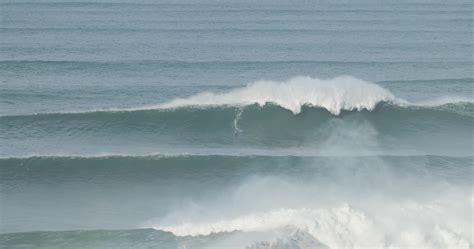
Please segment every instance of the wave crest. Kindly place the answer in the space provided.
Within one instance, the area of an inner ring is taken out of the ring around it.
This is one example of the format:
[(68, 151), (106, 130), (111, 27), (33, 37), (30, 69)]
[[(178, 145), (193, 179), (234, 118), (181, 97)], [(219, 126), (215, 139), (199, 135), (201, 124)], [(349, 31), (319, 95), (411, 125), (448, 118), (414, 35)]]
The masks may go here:
[(395, 100), (394, 95), (389, 91), (373, 83), (368, 82), (348, 76), (341, 76), (331, 79), (320, 79), (308, 77), (298, 77), (292, 78), (285, 82), (267, 81), (262, 80), (250, 84), (245, 87), (234, 89), (228, 92), (221, 93), (205, 92), (186, 98), (178, 98), (166, 103), (157, 106), (154, 108), (177, 108), (191, 106), (243, 106), (255, 104), (262, 106), (268, 103), (273, 103), (291, 111), (296, 114), (301, 111), (302, 106), (320, 107), (326, 109), (333, 114), (337, 115), (343, 110), (373, 110), (379, 102), (391, 102)]

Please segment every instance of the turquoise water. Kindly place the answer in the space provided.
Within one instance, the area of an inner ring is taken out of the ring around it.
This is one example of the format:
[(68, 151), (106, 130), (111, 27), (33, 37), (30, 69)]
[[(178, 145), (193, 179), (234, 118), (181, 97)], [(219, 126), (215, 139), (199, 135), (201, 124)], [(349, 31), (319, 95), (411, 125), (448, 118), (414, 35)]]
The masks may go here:
[(387, 248), (472, 248), (474, 107), (473, 42), (473, 5), (468, 1), (426, 1), (380, 2), (362, 1), (301, 1), (182, 1), (176, 2), (154, 1), (126, 2), (1, 1), (0, 11), (0, 248)]

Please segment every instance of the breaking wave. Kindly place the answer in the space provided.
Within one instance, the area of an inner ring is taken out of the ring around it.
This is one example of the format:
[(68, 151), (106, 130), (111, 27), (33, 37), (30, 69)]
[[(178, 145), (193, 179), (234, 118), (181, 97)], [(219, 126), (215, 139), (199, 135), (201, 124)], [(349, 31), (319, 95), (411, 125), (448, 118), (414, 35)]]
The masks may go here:
[[(469, 98), (449, 97), (417, 103), (411, 103), (395, 97), (391, 92), (375, 84), (349, 77), (340, 77), (329, 80), (322, 80), (305, 77), (298, 77), (285, 82), (262, 81), (221, 93), (203, 93), (187, 98), (173, 100), (159, 105), (128, 109), (106, 110), (86, 112), (47, 113), (28, 115), (0, 116), (0, 126), (7, 141), (1, 150), (0, 157), (22, 157), (30, 155), (80, 155), (113, 154), (144, 155), (155, 154), (176, 154), (173, 150), (179, 148), (183, 149), (177, 154), (201, 152), (189, 151), (188, 148), (202, 148), (204, 143), (216, 153), (215, 148), (237, 149), (280, 148), (327, 148), (321, 142), (336, 134), (343, 133), (347, 141), (357, 141), (360, 134), (371, 133), (381, 134), (376, 138), (384, 146), (374, 145), (370, 150), (381, 154), (395, 150), (399, 153), (411, 153), (416, 150), (414, 154), (459, 155), (473, 154), (469, 149), (474, 113), (474, 104)], [(53, 138), (68, 141), (90, 141), (96, 145), (96, 139), (113, 140), (125, 145), (130, 141), (134, 141), (136, 146), (126, 148), (114, 145), (108, 146), (102, 144), (96, 148), (92, 146), (82, 148), (79, 154), (76, 148), (64, 146), (58, 150)], [(452, 138), (449, 144), (428, 142), (434, 137)], [(7, 142), (17, 144), (19, 140), (25, 143), (17, 148), (11, 148)], [(346, 152), (354, 151), (359, 146), (347, 146)], [(38, 141), (42, 141), (43, 147), (31, 147)], [(362, 127), (359, 133), (355, 132), (355, 127)], [(399, 146), (406, 142), (411, 146)], [(239, 154), (251, 154), (240, 150)]]
[(449, 95), (427, 100), (412, 102), (397, 97), (388, 90), (376, 84), (349, 76), (341, 76), (331, 79), (320, 79), (301, 76), (292, 78), (284, 82), (270, 81), (263, 80), (251, 83), (244, 87), (235, 88), (224, 92), (202, 92), (186, 98), (177, 98), (167, 102), (159, 104), (128, 108), (110, 108), (91, 110), (84, 110), (60, 112), (51, 112), (17, 115), (5, 115), (0, 117), (31, 116), (38, 115), (80, 114), (101, 113), (124, 113), (140, 111), (181, 111), (185, 109), (194, 109), (239, 108), (239, 116), (242, 109), (249, 106), (257, 105), (261, 107), (270, 105), (277, 106), (290, 111), (294, 114), (299, 114), (306, 107), (326, 110), (333, 115), (339, 115), (345, 111), (372, 111), (382, 104), (411, 109), (437, 109), (466, 115), (465, 109), (469, 109), (467, 114), (472, 115), (471, 107), (474, 101), (471, 97)]
[[(444, 213), (443, 207), (429, 206), (414, 204), (398, 207), (399, 211), (403, 211), (404, 215), (416, 218), (418, 222), (412, 222), (416, 227), (405, 227), (392, 220), (396, 224), (392, 224), (392, 228), (385, 227), (384, 222), (344, 203), (341, 207), (320, 209), (303, 208), (299, 209), (279, 209), (266, 212), (249, 214), (234, 218), (205, 223), (183, 223), (172, 226), (154, 226), (156, 230), (168, 231), (178, 236), (208, 236), (214, 234), (238, 231), (245, 232), (260, 232), (272, 230), (285, 229), (285, 234), (289, 231), (301, 231), (307, 234), (312, 238), (311, 242), (320, 242), (322, 246), (316, 248), (365, 248), (369, 247), (382, 248), (401, 248), (408, 245), (420, 248), (470, 248), (469, 231), (456, 231), (440, 220), (440, 215)], [(433, 224), (422, 224), (427, 221), (434, 221)], [(399, 217), (402, 221), (408, 217)], [(304, 246), (294, 248), (308, 248)], [(387, 212), (396, 212), (394, 209)]]
[(296, 114), (301, 112), (302, 106), (322, 107), (337, 116), (343, 110), (373, 110), (378, 103), (394, 101), (395, 97), (387, 90), (375, 84), (347, 76), (342, 76), (333, 79), (325, 80), (307, 77), (298, 77), (290, 79), (286, 82), (264, 81), (259, 81), (242, 88), (238, 88), (225, 93), (216, 93), (206, 92), (187, 98), (181, 98), (156, 106), (159, 108), (175, 108), (189, 106), (219, 106), (223, 105), (238, 106), (243, 106), (255, 104), (262, 106), (268, 103), (272, 103), (289, 110)]

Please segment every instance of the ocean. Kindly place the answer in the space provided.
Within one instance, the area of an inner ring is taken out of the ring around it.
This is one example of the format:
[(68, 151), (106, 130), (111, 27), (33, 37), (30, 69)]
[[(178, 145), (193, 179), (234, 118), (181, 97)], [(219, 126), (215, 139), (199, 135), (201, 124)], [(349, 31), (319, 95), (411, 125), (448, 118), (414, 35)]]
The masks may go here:
[(158, 248), (162, 249), (225, 248), (259, 249), (312, 248), (473, 248), (474, 113), (473, 2), (461, 0), (369, 1), (237, 0), (173, 1), (59, 0), (17, 1), (1, 0), (0, 9), (0, 248)]

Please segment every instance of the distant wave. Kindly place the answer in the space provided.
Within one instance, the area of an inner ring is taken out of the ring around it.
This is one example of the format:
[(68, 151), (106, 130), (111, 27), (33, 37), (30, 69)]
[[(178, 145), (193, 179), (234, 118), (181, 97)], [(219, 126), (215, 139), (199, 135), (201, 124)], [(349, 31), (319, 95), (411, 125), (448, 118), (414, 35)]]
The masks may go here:
[(277, 148), (267, 149), (251, 148), (253, 149), (232, 148), (227, 149), (217, 150), (210, 149), (183, 151), (180, 153), (119, 153), (115, 152), (105, 153), (77, 153), (73, 152), (65, 153), (37, 153), (21, 155), (6, 155), (0, 156), (0, 164), (7, 162), (42, 162), (46, 163), (53, 162), (71, 162), (71, 161), (92, 163), (92, 162), (125, 160), (130, 161), (153, 161), (180, 160), (217, 159), (230, 159), (245, 160), (250, 158), (267, 159), (272, 158), (276, 159), (281, 158), (299, 158), (303, 159), (320, 158), (397, 158), (435, 158), (442, 157), (450, 160), (465, 159), (472, 160), (472, 156), (468, 154), (464, 155), (445, 153), (430, 154), (422, 151), (411, 150), (366, 152), (366, 151), (361, 152), (356, 150), (352, 153), (343, 151), (339, 153), (320, 151), (313, 149), (295, 148), (283, 149)]
[(412, 105), (423, 107), (440, 107), (446, 105), (452, 104), (467, 103), (473, 103), (474, 101), (472, 98), (465, 97), (459, 96), (444, 96), (437, 98), (428, 100), (420, 101), (413, 103)]
[(26, 161), (30, 162), (37, 161), (87, 161), (91, 162), (96, 161), (111, 161), (124, 159), (129, 160), (153, 161), (168, 160), (189, 160), (232, 159), (245, 160), (249, 159), (290, 158), (299, 158), (303, 159), (320, 158), (396, 158), (446, 158), (450, 160), (463, 159), (471, 160), (473, 156), (459, 156), (437, 155), (414, 153), (382, 153), (347, 155), (319, 154), (317, 153), (303, 153), (306, 151), (298, 150), (302, 153), (291, 153), (290, 150), (284, 151), (276, 149), (268, 150), (259, 150), (255, 149), (250, 153), (240, 153), (235, 150), (227, 150), (215, 153), (193, 153), (171, 154), (158, 153), (142, 154), (127, 154), (113, 153), (91, 154), (87, 155), (83, 154), (65, 154), (43, 155), (32, 155), (16, 157), (0, 157), (0, 161)]

